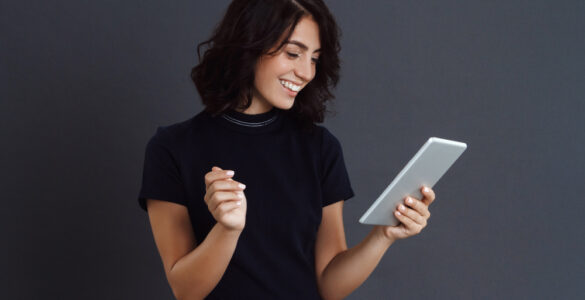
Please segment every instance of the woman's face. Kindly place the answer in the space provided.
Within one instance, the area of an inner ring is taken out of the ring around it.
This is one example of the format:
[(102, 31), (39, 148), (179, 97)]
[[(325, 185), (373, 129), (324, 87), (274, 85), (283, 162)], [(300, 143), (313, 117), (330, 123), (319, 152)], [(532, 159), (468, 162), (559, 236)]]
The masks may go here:
[(290, 38), (280, 51), (272, 56), (263, 55), (257, 62), (255, 75), (252, 104), (244, 113), (254, 114), (266, 112), (275, 107), (286, 110), (290, 109), (293, 106), (296, 95), (314, 78), (316, 71), (316, 61), (319, 57), (320, 43), (318, 24), (310, 17), (303, 17), (296, 26)]

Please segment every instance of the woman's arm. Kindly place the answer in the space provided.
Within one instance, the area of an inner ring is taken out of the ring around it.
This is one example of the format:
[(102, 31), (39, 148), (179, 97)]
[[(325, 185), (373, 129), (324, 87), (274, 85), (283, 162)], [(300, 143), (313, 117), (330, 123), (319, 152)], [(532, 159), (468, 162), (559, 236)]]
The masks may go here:
[(201, 244), (197, 245), (195, 239), (186, 207), (172, 202), (148, 199), (147, 207), (153, 235), (164, 266), (166, 277), (176, 298), (180, 300), (193, 299), (202, 299), (212, 291), (222, 277), (233, 255), (241, 231), (235, 230), (229, 230), (218, 222), (211, 230)]
[(433, 189), (422, 187), (421, 191), (424, 197), (422, 201), (408, 196), (402, 205), (396, 209), (395, 215), (402, 224), (395, 226), (374, 226), (372, 230), (364, 240), (354, 247), (348, 250), (346, 246), (342, 215), (343, 201), (324, 207), (322, 221), (317, 236), (315, 256), (318, 287), (322, 297), (327, 300), (336, 299), (342, 299), (347, 296), (363, 283), (375, 268), (388, 248), (394, 241), (418, 234), (427, 224), (430, 213), (427, 207), (436, 199)]
[(343, 299), (351, 293), (365, 281), (378, 264), (385, 252), (393, 241), (385, 237), (381, 227), (375, 227), (362, 242), (351, 249), (347, 249), (343, 225), (342, 211), (343, 201), (339, 201), (323, 208), (323, 218), (318, 232), (316, 246), (316, 266), (318, 286), (323, 299)]

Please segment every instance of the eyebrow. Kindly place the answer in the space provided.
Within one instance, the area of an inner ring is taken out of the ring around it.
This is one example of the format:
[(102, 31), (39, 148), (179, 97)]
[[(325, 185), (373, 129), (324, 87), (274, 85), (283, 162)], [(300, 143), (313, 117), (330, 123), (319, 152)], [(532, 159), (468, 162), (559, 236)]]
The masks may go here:
[[(287, 44), (294, 44), (298, 46), (304, 50), (307, 51), (308, 49), (308, 47), (304, 44), (301, 42), (294, 40), (290, 40), (292, 41), (288, 41)], [(313, 51), (314, 53), (319, 52), (321, 52), (321, 48), (320, 48)]]

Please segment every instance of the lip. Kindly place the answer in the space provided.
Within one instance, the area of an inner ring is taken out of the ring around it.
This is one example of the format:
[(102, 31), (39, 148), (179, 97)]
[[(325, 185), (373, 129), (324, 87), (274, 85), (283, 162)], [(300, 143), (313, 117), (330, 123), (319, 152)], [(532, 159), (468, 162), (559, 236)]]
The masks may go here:
[(279, 83), (283, 89), (285, 93), (291, 97), (295, 97), (298, 93), (299, 92), (295, 92), (290, 90), (281, 84)]

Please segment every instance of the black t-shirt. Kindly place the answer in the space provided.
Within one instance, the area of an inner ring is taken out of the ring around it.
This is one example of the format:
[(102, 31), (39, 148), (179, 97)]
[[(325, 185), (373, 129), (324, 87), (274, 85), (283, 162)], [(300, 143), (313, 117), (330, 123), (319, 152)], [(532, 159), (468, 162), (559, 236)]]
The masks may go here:
[(268, 112), (252, 116), (232, 110), (214, 117), (204, 110), (186, 121), (158, 128), (146, 147), (142, 185), (138, 198), (140, 206), (146, 211), (145, 200), (151, 198), (186, 205), (197, 242), (201, 243), (216, 223), (204, 200), (205, 190), (204, 176), (215, 165), (225, 170), (235, 170), (233, 179), (246, 185), (245, 193), (247, 201), (246, 225), (240, 236), (233, 256), (221, 280), (206, 299), (320, 299), (315, 274), (314, 252), (316, 236), (321, 220), (323, 207), (338, 201), (346, 200), (354, 196), (346, 169), (340, 143), (325, 127), (313, 124), (313, 131), (302, 130), (287, 111), (274, 108)]

